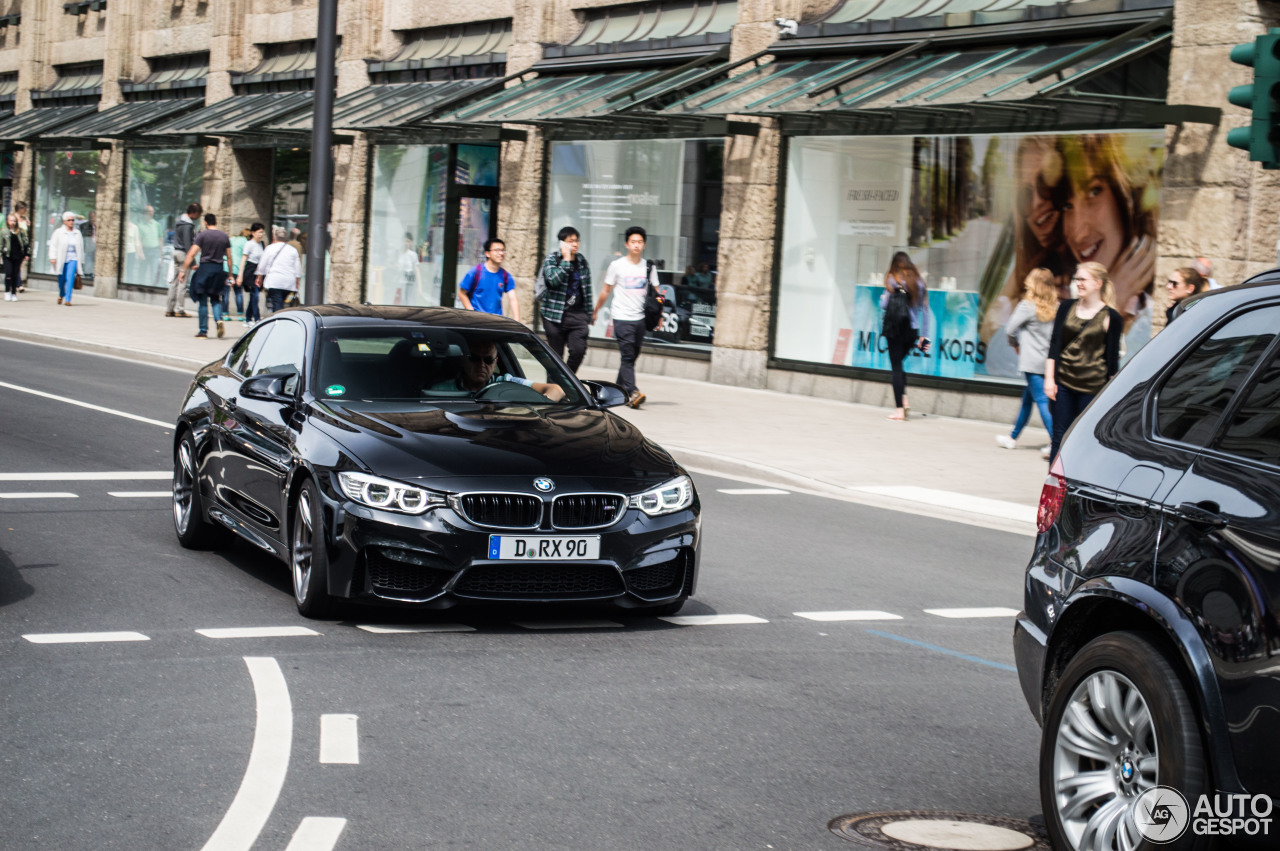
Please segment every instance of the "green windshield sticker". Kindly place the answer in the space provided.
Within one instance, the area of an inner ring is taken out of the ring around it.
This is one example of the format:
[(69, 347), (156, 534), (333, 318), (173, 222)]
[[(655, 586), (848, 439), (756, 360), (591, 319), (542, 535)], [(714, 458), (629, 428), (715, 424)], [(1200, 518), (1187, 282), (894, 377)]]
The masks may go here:
[(340, 384), (332, 384), (325, 388), (326, 395), (331, 396), (341, 396), (346, 392), (346, 388)]

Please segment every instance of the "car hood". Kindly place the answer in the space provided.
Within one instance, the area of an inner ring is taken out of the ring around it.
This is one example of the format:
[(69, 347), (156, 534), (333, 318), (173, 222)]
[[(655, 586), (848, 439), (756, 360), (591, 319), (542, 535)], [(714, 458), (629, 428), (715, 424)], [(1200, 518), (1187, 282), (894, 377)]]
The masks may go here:
[(632, 423), (607, 411), (588, 408), (563, 409), (507, 405), (455, 405), (409, 409), (372, 405), (353, 407), (331, 401), (316, 401), (311, 408), (311, 423), (341, 444), (374, 474), (405, 480), (448, 478), (458, 480), (494, 477), (555, 477), (564, 485), (628, 488), (676, 475), (682, 471), (665, 449), (646, 439)]

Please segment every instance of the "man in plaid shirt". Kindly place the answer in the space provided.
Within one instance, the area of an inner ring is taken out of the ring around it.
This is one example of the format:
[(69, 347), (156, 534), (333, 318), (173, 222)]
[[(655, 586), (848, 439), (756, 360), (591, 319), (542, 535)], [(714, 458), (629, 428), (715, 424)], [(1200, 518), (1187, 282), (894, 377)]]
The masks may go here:
[(575, 228), (567, 226), (558, 232), (559, 252), (548, 256), (543, 263), (542, 274), (546, 289), (541, 299), (540, 308), (548, 344), (562, 359), (567, 342), (569, 354), (567, 365), (575, 374), (584, 359), (591, 317), (593, 295), (590, 270), (586, 259), (579, 254), (580, 234)]

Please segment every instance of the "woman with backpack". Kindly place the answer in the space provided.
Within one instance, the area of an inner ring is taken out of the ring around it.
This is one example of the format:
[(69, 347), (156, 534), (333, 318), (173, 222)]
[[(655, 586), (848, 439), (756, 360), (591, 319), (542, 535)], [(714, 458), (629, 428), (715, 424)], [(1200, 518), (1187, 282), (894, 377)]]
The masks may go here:
[(883, 314), (882, 335), (885, 339), (892, 372), (892, 387), (896, 411), (886, 418), (896, 421), (903, 421), (909, 416), (909, 405), (906, 395), (905, 359), (916, 346), (926, 353), (930, 344), (926, 334), (929, 315), (927, 303), (927, 290), (924, 280), (905, 252), (896, 252), (884, 280), (885, 291), (879, 301)]

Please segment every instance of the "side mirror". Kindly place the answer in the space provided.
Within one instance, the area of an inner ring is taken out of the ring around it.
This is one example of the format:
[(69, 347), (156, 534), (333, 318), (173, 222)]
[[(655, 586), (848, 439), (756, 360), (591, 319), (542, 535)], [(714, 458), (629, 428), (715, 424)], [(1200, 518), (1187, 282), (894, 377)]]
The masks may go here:
[(293, 373), (269, 373), (252, 377), (243, 381), (240, 387), (240, 395), (245, 398), (291, 405), (295, 401), (294, 396), (286, 391), (286, 383), (297, 376)]
[(585, 380), (584, 384), (592, 393), (595, 400), (600, 406), (605, 408), (626, 405), (627, 398), (622, 388), (612, 382)]

